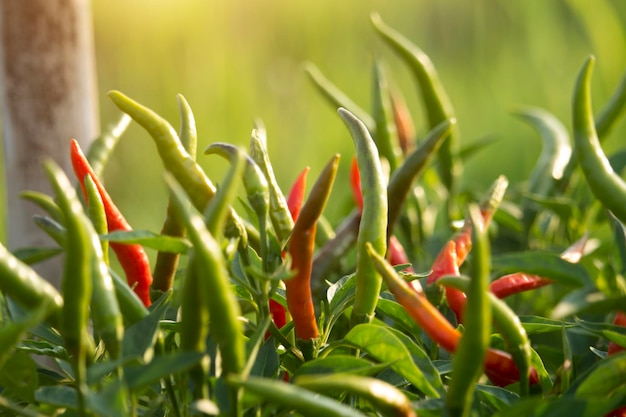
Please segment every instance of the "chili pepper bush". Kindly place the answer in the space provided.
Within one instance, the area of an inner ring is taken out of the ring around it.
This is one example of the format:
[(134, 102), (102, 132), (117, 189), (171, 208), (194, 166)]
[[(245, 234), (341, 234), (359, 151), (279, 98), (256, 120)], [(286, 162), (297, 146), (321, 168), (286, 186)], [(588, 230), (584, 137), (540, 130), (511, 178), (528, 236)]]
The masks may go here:
[[(626, 284), (626, 184), (619, 175), (626, 164), (626, 148), (607, 157), (601, 144), (623, 112), (626, 101), (625, 80), (607, 103), (591, 103), (594, 57), (582, 63), (572, 92), (572, 132), (548, 110), (528, 107), (513, 113), (540, 135), (544, 147), (526, 182), (510, 183), (505, 177), (493, 178), (493, 186), (477, 190), (461, 186), (462, 163), (488, 144), (469, 147), (462, 142), (451, 102), (427, 54), (373, 15), (373, 29), (413, 74), (426, 117), (418, 130), (402, 97), (410, 93), (395, 90), (382, 62), (374, 63), (371, 110), (360, 108), (311, 64), (306, 72), (345, 125), (345, 140), (354, 142), (354, 155), (340, 155), (326, 148), (328, 164), (320, 171), (300, 166), (291, 178), (277, 178), (272, 167), (270, 141), (260, 122), (253, 126), (248, 148), (218, 141), (197, 152), (202, 133), (196, 131), (192, 108), (182, 96), (177, 97), (181, 114), (180, 131), (147, 107), (115, 90), (108, 95), (124, 116), (87, 150), (66, 138), (75, 173), (63, 172), (53, 160), (42, 166), (50, 180), (52, 195), (25, 190), (23, 197), (40, 206), (42, 214), (33, 219), (57, 245), (10, 252), (0, 245), (0, 287), (3, 297), (0, 331), (0, 415), (39, 416), (300, 416), (626, 416)], [(133, 230), (111, 199), (99, 177), (130, 118), (148, 131), (163, 163), (163, 182), (170, 194), (166, 214), (160, 231)], [(354, 210), (336, 225), (324, 216), (337, 180), (351, 184)], [(49, 257), (61, 257), (64, 266), (61, 289), (52, 288), (31, 266)], [(209, 179), (196, 159), (224, 157), (230, 165), (224, 177)], [(349, 175), (341, 170), (340, 160), (353, 161)], [(144, 249), (158, 252), (153, 266)], [(417, 138), (415, 130), (430, 132)]]

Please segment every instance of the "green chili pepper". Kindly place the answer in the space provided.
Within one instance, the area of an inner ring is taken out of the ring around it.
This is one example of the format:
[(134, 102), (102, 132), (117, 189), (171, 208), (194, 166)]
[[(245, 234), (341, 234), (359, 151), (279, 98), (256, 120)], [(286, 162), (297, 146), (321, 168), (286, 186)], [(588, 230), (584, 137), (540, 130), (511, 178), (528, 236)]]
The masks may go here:
[(61, 169), (53, 161), (46, 161), (45, 168), (56, 194), (60, 208), (63, 213), (67, 232), (66, 241), (66, 254), (63, 279), (61, 285), (64, 301), (61, 318), (60, 329), (67, 350), (72, 355), (79, 396), (79, 407), (84, 410), (84, 395), (86, 391), (86, 362), (93, 352), (93, 343), (87, 331), (89, 319), (89, 307), (92, 294), (92, 247), (89, 233), (85, 225), (89, 224), (75, 190)]
[(179, 135), (180, 141), (183, 147), (188, 153), (191, 159), (196, 159), (197, 147), (197, 131), (194, 114), (189, 104), (182, 94), (178, 94), (177, 99), (180, 117), (180, 124)]
[(592, 70), (595, 61), (595, 57), (589, 57), (586, 61), (577, 78), (572, 104), (573, 108), (573, 125), (575, 144), (575, 152), (584, 175), (591, 190), (598, 200), (619, 219), (622, 223), (626, 223), (626, 183), (614, 172), (601, 148), (596, 131), (592, 112), (590, 87)]
[(295, 385), (312, 391), (321, 393), (328, 392), (345, 392), (357, 395), (370, 401), (383, 416), (392, 417), (417, 417), (417, 415), (411, 406), (410, 402), (403, 392), (389, 383), (376, 378), (346, 374), (334, 374), (332, 375), (305, 375), (297, 377), (295, 381)]
[(376, 123), (370, 115), (366, 111), (362, 109), (325, 77), (317, 67), (313, 63), (308, 63), (305, 68), (307, 73), (318, 89), (330, 103), (334, 109), (341, 107), (346, 108), (365, 124), (370, 132), (374, 133), (376, 128)]
[(150, 313), (141, 300), (125, 280), (112, 270), (109, 270), (113, 283), (115, 293), (123, 319), (127, 326), (129, 326), (139, 321), (147, 316)]
[[(180, 256), (178, 253), (164, 252), (160, 250), (157, 254), (153, 275), (152, 291), (164, 292), (172, 287)], [(194, 115), (188, 103), (183, 96), (179, 94), (177, 98), (180, 116), (180, 126), (179, 137), (184, 149), (188, 152), (190, 158), (195, 160), (196, 156), (197, 142), (197, 133)], [(161, 235), (180, 237), (184, 237), (185, 233), (185, 228), (183, 223), (173, 213), (171, 200), (168, 204), (166, 211), (166, 216), (161, 231)]]
[(27, 310), (36, 309), (43, 305), (49, 306), (46, 315), (50, 317), (53, 322), (57, 322), (57, 317), (55, 317), (61, 310), (63, 306), (63, 298), (59, 293), (49, 282), (44, 279), (33, 269), (18, 259), (0, 243), (0, 289), (4, 295), (8, 296), (18, 304)]
[(329, 417), (365, 417), (365, 415), (349, 406), (305, 389), (285, 382), (256, 377), (249, 377), (245, 380), (234, 376), (227, 377), (227, 383), (232, 386), (243, 388), (247, 391), (257, 395), (273, 404), (275, 404), (286, 410), (294, 410), (305, 416), (316, 417), (322, 416)]
[(626, 72), (622, 77), (622, 78), (618, 86), (603, 108), (599, 111), (595, 121), (596, 130), (600, 141), (606, 137), (626, 107)]
[(361, 179), (361, 188), (363, 196), (363, 206), (357, 242), (356, 284), (355, 301), (351, 319), (352, 325), (372, 321), (382, 283), (381, 275), (372, 267), (371, 260), (367, 253), (366, 242), (370, 242), (375, 251), (383, 256), (386, 252), (387, 214), (387, 199), (386, 182), (383, 174), (378, 152), (372, 139), (364, 124), (347, 110), (340, 108), (338, 112), (349, 130), (356, 147), (357, 158)]
[[(181, 347), (204, 351), (203, 340), (199, 340), (197, 334), (203, 332), (202, 328), (195, 327), (200, 323), (192, 318), (200, 314), (207, 315), (211, 318), (210, 331), (219, 348), (222, 358), (222, 368), (225, 375), (242, 372), (245, 361), (245, 346), (242, 325), (238, 318), (241, 314), (238, 302), (230, 287), (229, 276), (220, 246), (213, 236), (209, 233), (200, 214), (187, 204), (188, 199), (180, 185), (168, 174), (166, 181), (173, 195), (176, 209), (186, 225), (190, 239), (194, 246), (190, 261), (190, 272), (183, 284), (183, 299), (181, 305)], [(196, 296), (189, 288), (198, 288), (202, 289), (196, 301)], [(197, 282), (190, 281), (195, 277)], [(186, 300), (186, 296), (194, 300)]]
[(119, 140), (130, 124), (132, 119), (126, 114), (124, 114), (117, 123), (109, 126), (105, 132), (91, 143), (87, 152), (87, 158), (94, 171), (96, 176), (100, 177), (108, 160)]
[(453, 128), (456, 123), (456, 119), (450, 119), (442, 122), (430, 131), (420, 146), (409, 155), (406, 158), (402, 164), (392, 175), (389, 181), (388, 187), (389, 213), (389, 226), (387, 232), (390, 236), (401, 213), (403, 205), (412, 187), (415, 180), (425, 169), (439, 148), (450, 134)]
[(382, 157), (386, 159), (389, 164), (390, 172), (393, 173), (398, 166), (399, 150), (396, 150), (395, 144), (398, 142), (397, 137), (397, 132), (395, 124), (390, 92), (388, 82), (381, 62), (377, 60), (374, 64), (373, 75), (373, 85), (372, 112), (376, 125), (375, 134), (373, 138)]
[[(451, 103), (445, 91), (433, 64), (429, 57), (420, 49), (403, 36), (385, 24), (378, 14), (372, 14), (371, 19), (377, 32), (388, 45), (409, 65), (420, 87), (427, 114), (430, 128), (432, 129), (445, 120), (454, 119), (454, 111)], [(453, 129), (438, 150), (440, 174), (443, 183), (453, 196), (457, 178), (461, 170), (460, 160), (457, 155), (457, 131)]]
[[(191, 158), (190, 154), (186, 151), (176, 133), (170, 124), (156, 113), (117, 91), (112, 91), (108, 94), (116, 106), (129, 115), (147, 131), (153, 139), (166, 170), (171, 173), (187, 192), (193, 204), (199, 211), (203, 211), (215, 193), (215, 187), (199, 165)], [(243, 222), (232, 209), (229, 217), (233, 227), (228, 230), (233, 234), (239, 235), (242, 245), (249, 243), (254, 247), (258, 248), (258, 241), (255, 235)]]
[(476, 384), (483, 371), (483, 364), (489, 347), (490, 329), (491, 318), (492, 314), (487, 295), (490, 264), (489, 248), (485, 230), (481, 227), (482, 219), (479, 208), (472, 204), (469, 208), (469, 218), (473, 225), (474, 256), (472, 260), (471, 271), (471, 278), (467, 295), (467, 302), (464, 312), (464, 323), (465, 329), (453, 359), (451, 380), (445, 402), (446, 408), (451, 416), (469, 416), (472, 399)]
[(250, 141), (249, 150), (250, 157), (255, 161), (264, 174), (269, 186), (270, 196), (270, 209), (269, 214), (278, 239), (282, 246), (290, 234), (293, 228), (294, 222), (290, 213), (285, 196), (281, 191), (274, 174), (272, 166), (270, 162), (266, 147), (257, 130), (253, 130)]
[[(84, 183), (87, 196), (87, 200), (89, 204), (87, 208), (87, 213), (96, 232), (97, 233), (102, 235), (108, 233), (108, 227), (104, 204), (101, 196), (94, 181), (90, 175), (86, 175), (84, 179)], [(102, 239), (101, 243), (102, 255), (105, 264), (109, 265), (108, 250), (108, 241)]]

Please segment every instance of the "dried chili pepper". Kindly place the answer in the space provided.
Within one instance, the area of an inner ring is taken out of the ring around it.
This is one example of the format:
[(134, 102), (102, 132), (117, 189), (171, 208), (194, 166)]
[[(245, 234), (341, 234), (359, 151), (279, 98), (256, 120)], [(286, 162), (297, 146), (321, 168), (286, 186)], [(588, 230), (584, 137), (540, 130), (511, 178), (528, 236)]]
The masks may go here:
[[(152, 282), (152, 276), (148, 257), (142, 246), (138, 244), (127, 244), (110, 242), (110, 247), (115, 253), (125, 273), (129, 286), (131, 286), (142, 301), (147, 306), (151, 305), (150, 294), (150, 286)], [(82, 180), (87, 174), (91, 177), (95, 184), (102, 198), (106, 214), (109, 232), (120, 230), (125, 231), (133, 230), (115, 205), (104, 187), (93, 172), (77, 141), (72, 139), (70, 155), (72, 163), (76, 176), (79, 180), (84, 195), (86, 196), (85, 184)]]
[[(339, 155), (335, 155), (323, 169), (313, 187), (295, 223), (288, 247), (288, 252), (292, 261), (292, 267), (296, 275), (290, 279), (285, 281), (287, 304), (293, 319), (296, 336), (302, 343), (309, 344), (318, 337), (319, 333), (314, 310), (310, 282), (317, 221), (327, 203), (337, 171), (339, 159)], [(308, 346), (303, 346), (303, 354), (310, 355)]]

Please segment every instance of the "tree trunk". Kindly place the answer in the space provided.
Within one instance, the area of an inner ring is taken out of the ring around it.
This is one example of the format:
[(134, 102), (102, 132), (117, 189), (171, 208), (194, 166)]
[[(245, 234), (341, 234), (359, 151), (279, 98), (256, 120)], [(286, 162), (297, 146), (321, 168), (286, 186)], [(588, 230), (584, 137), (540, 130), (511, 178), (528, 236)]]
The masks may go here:
[[(50, 189), (41, 162), (50, 157), (63, 167), (67, 173), (71, 172), (69, 157), (69, 140), (74, 137), (85, 147), (98, 135), (99, 127), (93, 34), (90, 4), (88, 0), (0, 0), (0, 56), (2, 64), (0, 91), (2, 107), (8, 222), (8, 245), (10, 249), (34, 246), (51, 245), (51, 241), (33, 223), (32, 216), (39, 211), (33, 204), (20, 198), (19, 193), (25, 190), (34, 190), (49, 193)], [(42, 275), (58, 286), (61, 276), (59, 260), (40, 264), (37, 268)]]

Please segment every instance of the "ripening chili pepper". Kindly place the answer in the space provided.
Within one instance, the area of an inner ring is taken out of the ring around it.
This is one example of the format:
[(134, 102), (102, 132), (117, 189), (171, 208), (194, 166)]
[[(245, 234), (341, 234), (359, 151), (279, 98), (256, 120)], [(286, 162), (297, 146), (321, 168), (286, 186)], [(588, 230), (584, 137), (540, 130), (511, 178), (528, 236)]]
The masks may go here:
[[(292, 261), (292, 268), (295, 272), (295, 276), (285, 281), (287, 302), (288, 308), (293, 320), (296, 337), (304, 343), (309, 344), (314, 340), (318, 338), (319, 334), (314, 309), (310, 281), (317, 222), (328, 200), (335, 179), (339, 161), (339, 155), (335, 155), (325, 166), (312, 188), (308, 198), (304, 204), (296, 221), (289, 241), (288, 252)], [(309, 349), (303, 349), (306, 355)]]
[[(622, 311), (617, 311), (614, 320), (614, 325), (626, 327), (626, 313)], [(612, 355), (624, 350), (626, 348), (623, 346), (621, 346), (616, 343), (611, 341), (609, 344), (607, 354)]]
[(368, 241), (378, 253), (382, 255), (386, 253), (388, 206), (387, 201), (387, 186), (377, 149), (365, 125), (351, 113), (341, 107), (338, 112), (349, 130), (355, 146), (360, 175), (360, 185), (363, 198), (363, 206), (357, 241), (357, 263), (355, 275), (356, 283), (355, 300), (351, 318), (351, 325), (369, 322), (373, 319), (374, 314), (382, 283), (381, 275), (373, 267), (365, 245)]
[[(148, 257), (142, 246), (138, 244), (127, 244), (110, 242), (110, 247), (115, 253), (121, 266), (125, 272), (128, 283), (134, 290), (145, 305), (148, 306), (151, 304), (150, 295), (150, 286), (152, 282), (152, 276)], [(86, 189), (83, 179), (87, 174), (91, 177), (95, 184), (101, 196), (105, 209), (108, 227), (109, 232), (120, 230), (125, 231), (133, 230), (115, 205), (104, 187), (100, 182), (93, 172), (77, 141), (72, 139), (70, 155), (72, 163), (76, 176), (79, 180), (84, 195), (86, 196)]]
[[(372, 258), (374, 266), (379, 270), (389, 289), (393, 294), (398, 302), (402, 305), (409, 314), (433, 341), (449, 352), (454, 353), (462, 336), (446, 319), (428, 300), (422, 291), (415, 291), (403, 280), (385, 259), (368, 248), (368, 253)], [(519, 381), (519, 371), (510, 354), (490, 347), (487, 352), (484, 364), (484, 371), (493, 383), (499, 386), (505, 386)], [(535, 384), (539, 382), (538, 375), (533, 367), (530, 374), (530, 383)]]
[(592, 70), (596, 59), (592, 55), (586, 61), (577, 78), (574, 96), (572, 101), (573, 125), (575, 145), (575, 153), (585, 178), (595, 197), (623, 223), (626, 223), (626, 184), (611, 166), (600, 145), (595, 126), (592, 109), (590, 87)]

